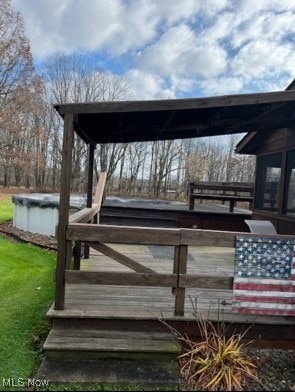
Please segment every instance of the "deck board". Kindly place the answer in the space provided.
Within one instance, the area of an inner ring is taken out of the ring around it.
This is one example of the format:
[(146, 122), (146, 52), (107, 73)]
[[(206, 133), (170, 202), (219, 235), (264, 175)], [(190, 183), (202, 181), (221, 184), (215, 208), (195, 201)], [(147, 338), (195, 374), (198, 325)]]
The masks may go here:
[[(235, 314), (231, 313), (232, 290), (186, 289), (185, 310), (184, 317), (174, 315), (175, 298), (172, 292), (172, 288), (123, 286), (86, 285), (81, 284), (66, 284), (65, 309), (61, 311), (55, 310), (52, 305), (47, 315), (52, 317), (103, 318), (126, 318), (135, 320), (163, 318), (177, 320), (195, 320), (195, 312), (202, 312), (212, 320), (221, 320), (231, 322), (276, 324), (291, 324), (295, 322), (285, 317), (277, 317)], [(188, 250), (189, 256), (187, 274), (200, 274), (206, 276), (214, 275), (225, 277), (233, 276), (234, 260), (234, 249), (221, 247), (196, 247), (190, 246)], [(159, 252), (163, 258), (156, 257), (148, 246), (130, 245), (119, 245), (109, 244), (109, 246), (159, 273), (173, 273), (173, 259), (170, 247), (166, 247), (168, 256), (164, 258), (165, 248), (161, 248)], [(90, 258), (81, 262), (81, 269), (88, 271), (131, 272), (131, 269), (101, 254), (90, 248)]]

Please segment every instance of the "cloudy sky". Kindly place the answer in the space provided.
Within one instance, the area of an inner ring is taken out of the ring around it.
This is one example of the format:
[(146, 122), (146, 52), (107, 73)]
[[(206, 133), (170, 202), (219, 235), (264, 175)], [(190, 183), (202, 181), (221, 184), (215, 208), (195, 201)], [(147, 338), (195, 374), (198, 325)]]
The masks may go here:
[(92, 54), (99, 63), (101, 68), (123, 76), (136, 93), (137, 98), (146, 99), (194, 97), (254, 92), (262, 92), (284, 90), (295, 77), (295, 0), (13, 0), (14, 7), (21, 12), (26, 24), (26, 33), (30, 40), (33, 54), (36, 64), (40, 64), (46, 57), (57, 52)]

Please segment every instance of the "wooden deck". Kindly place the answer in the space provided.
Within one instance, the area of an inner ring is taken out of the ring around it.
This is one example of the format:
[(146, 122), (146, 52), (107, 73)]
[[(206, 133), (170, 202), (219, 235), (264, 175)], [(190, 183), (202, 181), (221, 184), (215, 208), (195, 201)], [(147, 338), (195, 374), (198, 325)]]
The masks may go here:
[[(232, 298), (232, 290), (195, 289), (190, 288), (186, 289), (185, 310), (184, 316), (174, 316), (174, 305), (175, 299), (171, 287), (150, 287), (74, 284), (66, 284), (65, 308), (61, 310), (55, 310), (53, 304), (47, 315), (53, 318), (85, 318), (143, 320), (154, 320), (160, 318), (177, 321), (190, 321), (195, 320), (195, 311), (204, 313), (211, 320), (247, 324), (292, 325), (293, 321), (284, 317), (277, 317), (235, 314), (231, 312)], [(208, 283), (208, 277), (213, 275), (223, 277), (233, 277), (234, 253), (234, 248), (201, 246), (189, 246), (188, 253), (187, 275), (195, 274), (204, 276)], [(173, 258), (174, 246), (157, 246), (118, 244), (109, 244), (114, 249), (121, 252), (146, 267), (158, 273), (173, 273)], [(89, 260), (81, 259), (81, 271), (112, 272), (132, 272), (129, 268), (96, 251), (91, 248)]]
[[(240, 234), (254, 238), (256, 234), (196, 229), (136, 227), (81, 223), (92, 219), (97, 210), (97, 205), (85, 210), (86, 218), (81, 214), (71, 217), (71, 221), (65, 227), (64, 241), (58, 251), (56, 277), (56, 300), (47, 313), (53, 325), (44, 345), (45, 358), (37, 373), (38, 377), (55, 381), (77, 381), (83, 376), (86, 381), (113, 382), (115, 366), (116, 380), (122, 382), (125, 378), (120, 369), (125, 368), (124, 372), (133, 371), (128, 380), (134, 382), (167, 384), (176, 385), (178, 378), (176, 359), (180, 349), (168, 326), (195, 339), (200, 338), (200, 331), (196, 321), (197, 313), (201, 312), (228, 335), (243, 333), (246, 340), (255, 340), (256, 347), (265, 347), (295, 349), (294, 329), (295, 323), (294, 318), (236, 314), (232, 312), (232, 294), (236, 236)], [(81, 259), (81, 243), (89, 253), (89, 259)], [(143, 380), (140, 369), (145, 369)], [(74, 258), (72, 252), (74, 243)]]

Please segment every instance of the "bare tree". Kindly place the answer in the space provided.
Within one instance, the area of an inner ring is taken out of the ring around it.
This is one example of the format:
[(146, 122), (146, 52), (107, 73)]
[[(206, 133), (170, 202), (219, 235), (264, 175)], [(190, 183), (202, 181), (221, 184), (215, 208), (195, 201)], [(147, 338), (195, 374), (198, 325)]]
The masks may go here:
[(171, 179), (171, 173), (177, 171), (177, 164), (179, 155), (181, 150), (178, 142), (173, 140), (166, 140), (162, 141), (156, 141), (152, 143), (151, 148), (151, 161), (150, 170), (149, 187), (153, 196), (157, 197), (161, 194), (165, 193), (165, 191), (168, 187), (169, 179)]
[(24, 27), (23, 20), (20, 14), (12, 8), (10, 0), (2, 0), (0, 3), (0, 137), (1, 163), (4, 169), (4, 186), (9, 186), (13, 161), (18, 157), (15, 154), (16, 148), (20, 138), (18, 134), (18, 129), (14, 127), (20, 118), (14, 119), (20, 112), (24, 112), (29, 87), (33, 73), (33, 65), (29, 42), (24, 32)]
[(131, 143), (129, 144), (127, 149), (128, 159), (128, 163), (127, 174), (128, 178), (127, 183), (126, 190), (128, 194), (131, 194), (134, 190), (139, 174), (140, 169), (143, 164), (145, 157), (145, 143), (141, 143), (139, 142), (137, 143)]
[[(44, 65), (43, 73), (43, 77), (48, 87), (49, 99), (55, 103), (76, 102), (82, 102), (86, 101), (90, 102), (119, 100), (124, 98), (128, 91), (128, 87), (121, 77), (118, 77), (108, 72), (102, 72), (92, 58), (83, 56), (75, 55), (66, 56), (64, 53), (58, 53), (48, 58)], [(108, 182), (115, 171), (123, 149), (122, 145), (109, 145), (103, 144), (97, 147), (96, 155), (101, 170), (108, 170)], [(75, 147), (73, 157), (73, 189), (78, 191), (84, 187), (83, 181), (85, 181), (85, 171), (87, 152), (85, 144), (77, 137), (75, 137)], [(54, 133), (53, 143), (58, 143), (59, 139), (58, 135)], [(56, 155), (59, 149), (53, 145), (52, 148)], [(58, 166), (56, 163), (52, 162), (54, 167)], [(95, 165), (96, 173), (99, 168)]]
[[(0, 5), (0, 128), (3, 129), (7, 121), (9, 121), (9, 112), (13, 106), (16, 111), (24, 102), (19, 98), (25, 95), (21, 91), (27, 89), (28, 84), (30, 84), (31, 77), (33, 73), (33, 65), (29, 41), (25, 35), (23, 20), (19, 12), (15, 11), (11, 6), (11, 0), (1, 0)], [(1, 139), (2, 145), (6, 142)]]

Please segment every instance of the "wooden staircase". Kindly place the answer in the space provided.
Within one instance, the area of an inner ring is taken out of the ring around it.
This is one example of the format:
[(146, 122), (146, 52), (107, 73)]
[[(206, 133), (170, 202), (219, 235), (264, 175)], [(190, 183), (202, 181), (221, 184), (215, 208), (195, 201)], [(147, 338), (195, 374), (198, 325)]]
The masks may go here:
[(109, 322), (109, 326), (113, 324), (115, 329), (99, 326), (95, 319), (77, 321), (72, 323), (69, 319), (59, 319), (51, 329), (44, 345), (44, 359), (37, 373), (36, 377), (54, 382), (72, 382), (87, 383), (92, 382), (117, 384), (115, 385), (130, 384), (151, 387), (166, 386), (174, 387), (178, 385), (177, 357), (180, 353), (180, 348), (171, 332), (120, 329), (120, 320)]
[(141, 332), (83, 329), (72, 328), (66, 330), (58, 328), (52, 328), (44, 345), (45, 354), (48, 359), (85, 359), (90, 360), (106, 358), (115, 358), (147, 360), (151, 358), (161, 361), (171, 360), (175, 359), (178, 354), (178, 347), (172, 335), (168, 333), (154, 332)]

